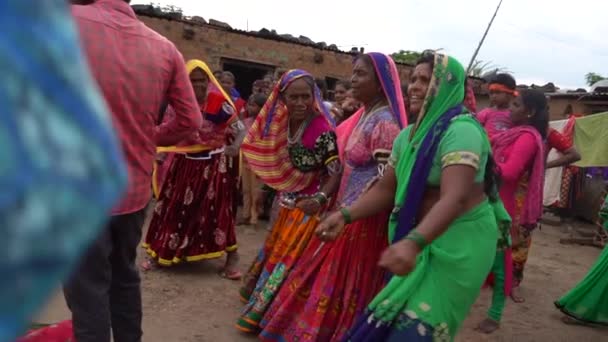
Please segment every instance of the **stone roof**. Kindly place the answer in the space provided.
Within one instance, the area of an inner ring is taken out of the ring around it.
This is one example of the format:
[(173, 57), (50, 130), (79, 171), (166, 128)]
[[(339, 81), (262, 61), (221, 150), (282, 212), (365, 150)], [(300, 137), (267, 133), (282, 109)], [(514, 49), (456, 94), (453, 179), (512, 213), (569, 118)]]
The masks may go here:
[[(198, 16), (185, 16), (180, 12), (168, 12), (152, 5), (131, 5), (137, 15), (181, 22), (189, 25), (201, 27), (206, 27), (258, 38), (265, 39), (311, 47), (316, 49), (355, 56), (364, 52), (363, 48), (354, 47), (349, 51), (340, 50), (335, 44), (328, 44), (325, 42), (315, 42), (308, 37), (301, 35), (297, 37), (290, 34), (279, 34), (276, 30), (264, 28), (258, 31), (249, 31), (232, 28), (228, 23), (213, 19), (206, 20), (202, 17)], [(472, 83), (474, 91), (476, 95), (483, 95), (487, 94), (482, 88), (483, 79), (478, 77), (469, 76), (468, 78)], [(396, 64), (403, 66), (414, 67), (410, 64), (396, 61)]]
[(297, 37), (290, 34), (280, 34), (275, 30), (263, 28), (258, 31), (249, 31), (232, 28), (228, 23), (213, 19), (206, 20), (202, 17), (198, 16), (187, 17), (183, 16), (181, 12), (166, 12), (159, 8), (152, 5), (131, 5), (137, 15), (159, 18), (174, 21), (178, 21), (197, 26), (213, 27), (212, 28), (255, 37), (283, 42), (296, 44), (333, 52), (354, 55), (363, 52), (357, 48), (353, 48), (350, 52), (341, 50), (334, 44), (328, 44), (325, 42), (316, 42), (305, 36), (301, 35)]
[(592, 85), (590, 91), (593, 92), (608, 92), (608, 80), (600, 80)]
[(571, 91), (566, 93), (560, 92), (546, 93), (544, 94), (552, 98), (576, 98), (579, 100), (589, 100), (604, 101), (608, 101), (608, 92), (593, 92), (581, 91), (583, 92), (575, 91)]
[(544, 93), (555, 93), (560, 89), (554, 85), (554, 84), (550, 82), (544, 85), (539, 85), (533, 84), (529, 86), (527, 85), (517, 85), (518, 90), (519, 89), (533, 89), (541, 91)]

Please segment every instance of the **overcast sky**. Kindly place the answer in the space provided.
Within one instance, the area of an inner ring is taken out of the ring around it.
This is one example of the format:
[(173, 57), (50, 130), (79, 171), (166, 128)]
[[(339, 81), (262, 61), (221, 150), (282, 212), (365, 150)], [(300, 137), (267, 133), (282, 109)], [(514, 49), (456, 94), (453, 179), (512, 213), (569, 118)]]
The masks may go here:
[[(336, 43), (343, 51), (355, 46), (364, 47), (367, 52), (375, 51), (390, 53), (403, 49), (420, 51), (429, 48), (441, 48), (461, 61), (466, 67), (497, 5), (498, 0), (379, 0), (367, 1), (321, 0), (294, 1), (276, 0), (233, 0), (211, 1), (184, 0), (157, 1), (162, 5), (170, 4), (182, 8), (185, 15), (199, 15), (207, 20), (211, 18), (229, 23), (232, 27), (245, 30), (274, 29), (280, 34), (304, 35), (318, 42)], [(547, 0), (503, 0), (502, 6), (477, 59), (491, 62), (512, 72), (519, 83), (543, 84), (550, 81), (563, 88), (585, 87), (584, 75), (591, 71), (608, 76), (608, 44), (605, 39), (608, 34), (608, 0), (551, 1)], [(131, 4), (148, 4), (151, 2), (134, 0)]]

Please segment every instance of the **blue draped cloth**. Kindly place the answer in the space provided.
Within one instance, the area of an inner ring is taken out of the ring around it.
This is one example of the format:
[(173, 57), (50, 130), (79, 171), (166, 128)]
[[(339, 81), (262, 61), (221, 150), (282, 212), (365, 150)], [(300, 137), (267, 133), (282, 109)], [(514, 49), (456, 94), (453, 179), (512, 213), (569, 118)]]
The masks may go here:
[(0, 275), (0, 341), (11, 341), (22, 332), (27, 323), (53, 291), (67, 275), (87, 246), (97, 237), (112, 207), (119, 198), (126, 185), (127, 175), (122, 156), (113, 133), (107, 111), (90, 75), (79, 46), (75, 28), (65, 0), (0, 0), (0, 187)]
[(427, 134), (422, 141), (418, 157), (415, 162), (408, 191), (403, 205), (400, 209), (398, 216), (398, 222), (396, 232), (394, 237), (392, 243), (398, 242), (408, 235), (416, 225), (416, 218), (422, 202), (426, 188), (426, 183), (432, 166), (433, 160), (442, 138), (452, 119), (463, 112), (463, 106), (459, 105), (450, 109), (438, 119), (430, 130), (431, 133)]

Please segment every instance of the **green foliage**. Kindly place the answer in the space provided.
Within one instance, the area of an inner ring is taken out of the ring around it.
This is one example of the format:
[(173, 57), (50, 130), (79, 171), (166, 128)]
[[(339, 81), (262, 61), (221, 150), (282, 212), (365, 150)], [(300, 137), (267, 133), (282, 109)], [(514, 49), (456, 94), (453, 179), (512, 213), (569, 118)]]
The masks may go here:
[(597, 82), (603, 80), (608, 79), (608, 78), (605, 77), (597, 73), (593, 72), (590, 72), (585, 75), (585, 79), (588, 86), (591, 86)]
[(397, 62), (409, 64), (415, 64), (417, 60), (421, 57), (421, 53), (419, 52), (407, 50), (400, 50), (400, 51), (392, 54), (391, 57)]
[(490, 61), (475, 60), (472, 65), (471, 69), (468, 76), (481, 77), (486, 74), (491, 72), (498, 73), (511, 73), (507, 68), (498, 66), (494, 64)]

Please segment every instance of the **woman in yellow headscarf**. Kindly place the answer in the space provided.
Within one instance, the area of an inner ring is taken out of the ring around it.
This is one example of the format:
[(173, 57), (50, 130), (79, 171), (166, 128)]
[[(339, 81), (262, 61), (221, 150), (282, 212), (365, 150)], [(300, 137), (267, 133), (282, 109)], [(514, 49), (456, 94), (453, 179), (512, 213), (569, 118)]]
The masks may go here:
[(235, 198), (238, 179), (238, 146), (245, 134), (244, 127), (228, 94), (224, 92), (213, 74), (204, 62), (197, 60), (190, 60), (187, 64), (191, 82), (200, 105), (204, 123), (200, 129), (177, 146), (159, 147), (157, 151), (175, 153), (167, 172), (166, 178), (160, 187), (153, 215), (144, 244), (151, 258), (141, 266), (145, 269), (149, 269), (154, 261), (163, 266), (169, 266), (185, 261), (190, 262), (220, 257), (227, 253), (228, 255), (222, 275), (230, 279), (240, 279), (241, 273), (236, 269), (238, 260), (235, 227)]

